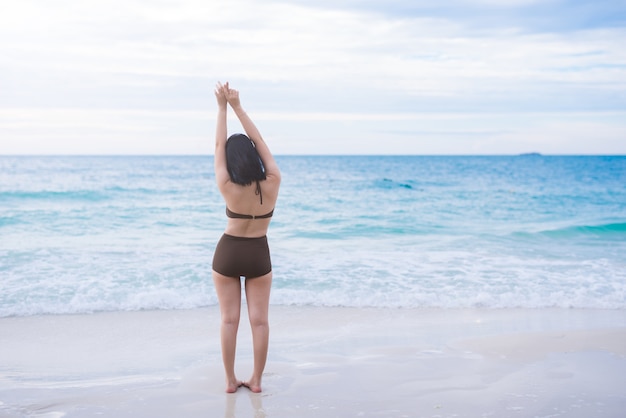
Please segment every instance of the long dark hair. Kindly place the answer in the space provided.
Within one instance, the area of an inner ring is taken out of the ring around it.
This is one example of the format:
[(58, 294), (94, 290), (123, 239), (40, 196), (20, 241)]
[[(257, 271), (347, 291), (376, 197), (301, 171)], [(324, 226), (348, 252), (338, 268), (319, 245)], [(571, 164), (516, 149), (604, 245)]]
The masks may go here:
[(253, 181), (266, 180), (265, 168), (253, 142), (249, 137), (243, 134), (233, 134), (228, 139), (226, 145), (226, 149), (227, 169), (232, 182), (244, 186), (250, 185)]

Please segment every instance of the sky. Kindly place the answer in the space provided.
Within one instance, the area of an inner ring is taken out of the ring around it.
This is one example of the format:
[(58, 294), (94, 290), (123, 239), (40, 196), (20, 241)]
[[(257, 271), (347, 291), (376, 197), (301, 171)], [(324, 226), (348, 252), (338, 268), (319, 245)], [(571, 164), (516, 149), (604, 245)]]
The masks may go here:
[[(497, 155), (536, 152), (547, 154), (626, 154), (626, 1), (582, 0), (268, 0), (0, 0), (0, 154), (179, 155), (212, 154), (217, 108), (213, 91), (216, 81), (228, 82), (240, 92), (241, 102), (276, 155), (341, 154)], [(231, 113), (229, 120), (229, 134), (243, 130)]]

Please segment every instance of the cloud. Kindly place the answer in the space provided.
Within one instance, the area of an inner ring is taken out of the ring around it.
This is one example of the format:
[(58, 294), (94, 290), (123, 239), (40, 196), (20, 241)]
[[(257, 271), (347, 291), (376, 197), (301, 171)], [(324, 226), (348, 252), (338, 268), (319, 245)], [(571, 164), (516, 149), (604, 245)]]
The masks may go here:
[[(626, 154), (626, 128), (623, 122), (626, 112), (480, 113), (384, 113), (376, 114), (321, 112), (312, 113), (288, 112), (259, 112), (251, 114), (277, 154), (510, 154), (535, 151), (551, 154)], [(106, 154), (173, 154), (177, 155), (206, 154), (212, 152), (213, 128), (204, 111), (90, 109), (31, 109), (19, 110), (0, 110), (0, 129), (3, 133), (3, 139), (0, 143), (4, 154), (59, 154), (63, 155)], [(242, 130), (232, 115), (229, 121), (231, 132)]]
[[(3, 129), (8, 129), (7, 119), (30, 121), (0, 133), (6, 139), (45, 134), (48, 128), (58, 133), (58, 141), (86, 133), (81, 123), (91, 126), (90, 136), (120, 136), (135, 144), (129, 148), (151, 152), (150, 138), (183, 132), (193, 145), (200, 137), (212, 135), (213, 87), (216, 80), (231, 80), (242, 92), (246, 105), (258, 115), (279, 115), (291, 131), (315, 123), (314, 131), (332, 130), (350, 135), (359, 120), (373, 132), (357, 129), (359, 136), (370, 138), (381, 132), (456, 132), (476, 138), (476, 132), (500, 132), (502, 127), (491, 127), (489, 118), (481, 118), (487, 125), (478, 130), (458, 114), (518, 114), (574, 112), (589, 118), (590, 126), (602, 119), (592, 113), (626, 110), (626, 51), (621, 45), (626, 29), (608, 15), (617, 7), (606, 2), (556, 1), (545, 2), (517, 0), (496, 3), (490, 0), (453, 0), (444, 4), (422, 1), (289, 1), (172, 1), (122, 0), (82, 2), (75, 0), (27, 0), (3, 4), (0, 19), (0, 106), (5, 109)], [(435, 126), (424, 130), (410, 124), (436, 114), (448, 115), (455, 128)], [(579, 23), (577, 10), (586, 9), (594, 24)], [(269, 129), (278, 134), (284, 131), (277, 120), (270, 120)], [(549, 15), (554, 22), (551, 31), (538, 22)], [(53, 126), (44, 114), (48, 108), (60, 123)], [(566, 135), (566, 129), (545, 126), (546, 131)], [(372, 152), (381, 151), (373, 138), (366, 140)], [(15, 139), (12, 146), (0, 143), (0, 153), (16, 149)], [(618, 126), (612, 121), (605, 131), (608, 139)], [(407, 136), (397, 134), (398, 144)], [(388, 122), (398, 125), (389, 130)]]
[(28, 109), (0, 109), (0, 132), (4, 133), (0, 146), (0, 154), (50, 154), (73, 155), (104, 154), (204, 154), (211, 152), (209, 129), (206, 113), (197, 111), (124, 110), (120, 109), (30, 108)]

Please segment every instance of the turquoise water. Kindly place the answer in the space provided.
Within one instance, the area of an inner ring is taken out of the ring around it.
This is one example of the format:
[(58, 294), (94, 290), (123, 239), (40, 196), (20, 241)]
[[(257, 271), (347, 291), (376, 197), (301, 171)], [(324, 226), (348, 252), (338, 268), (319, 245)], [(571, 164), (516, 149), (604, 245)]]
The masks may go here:
[[(480, 307), (497, 308), (542, 307), (626, 309), (626, 157), (553, 157), (529, 156), (491, 157), (369, 156), (357, 157), (285, 156), (277, 158), (284, 178), (269, 236), (275, 273), (272, 304), (451, 308)], [(212, 250), (225, 225), (224, 206), (213, 180), (212, 157), (0, 157), (0, 316), (123, 310), (191, 308), (217, 304), (211, 281)]]

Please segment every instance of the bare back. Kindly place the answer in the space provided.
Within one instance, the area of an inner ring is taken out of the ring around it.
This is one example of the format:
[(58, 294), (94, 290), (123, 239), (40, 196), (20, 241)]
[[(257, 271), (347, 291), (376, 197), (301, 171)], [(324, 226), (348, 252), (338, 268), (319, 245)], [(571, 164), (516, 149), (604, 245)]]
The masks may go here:
[[(274, 209), (276, 204), (280, 182), (280, 180), (269, 175), (266, 180), (259, 182), (263, 202), (261, 205), (261, 196), (257, 194), (256, 183), (246, 186), (242, 186), (229, 181), (223, 185), (220, 189), (226, 203), (227, 208), (236, 213), (257, 216), (265, 215)], [(260, 237), (266, 235), (272, 218), (251, 219), (229, 218), (225, 231), (226, 234), (243, 237)]]

